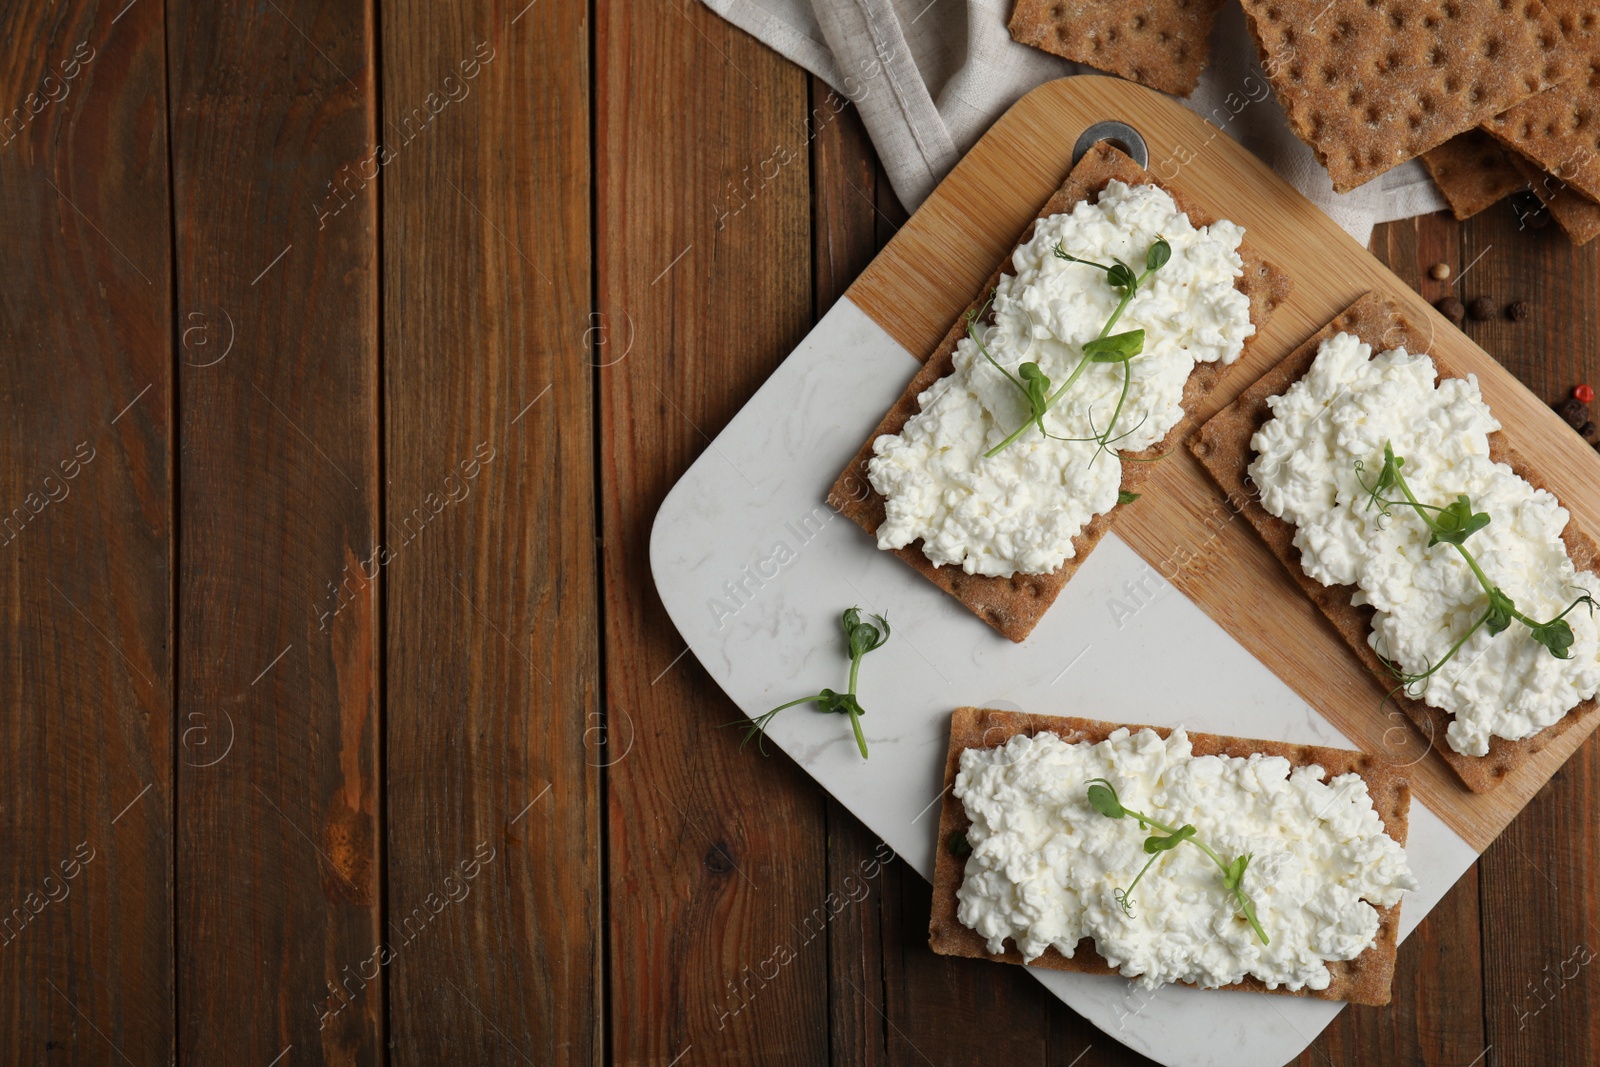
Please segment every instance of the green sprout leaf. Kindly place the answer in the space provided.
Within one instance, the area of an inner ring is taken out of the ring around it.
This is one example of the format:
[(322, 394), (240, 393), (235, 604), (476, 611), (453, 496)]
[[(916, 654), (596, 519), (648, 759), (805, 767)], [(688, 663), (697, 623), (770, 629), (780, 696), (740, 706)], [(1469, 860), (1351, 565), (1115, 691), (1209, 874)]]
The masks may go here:
[(1159, 237), (1145, 255), (1146, 270), (1141, 274), (1119, 259), (1110, 266), (1071, 255), (1059, 241), (1052, 250), (1056, 258), (1085, 265), (1104, 272), (1109, 286), (1119, 293), (1119, 302), (1097, 336), (1083, 346), (1081, 359), (1063, 383), (1053, 388), (1049, 378), (1035, 365), (1030, 379), (1027, 363), (1019, 369), (1020, 378), (1013, 375), (997, 362), (970, 329), (988, 304), (967, 314), (968, 333), (978, 345), (982, 354), (1022, 392), (1028, 404), (1028, 415), (1024, 422), (984, 455), (992, 459), (1020, 438), (1033, 426), (1048, 437), (1043, 417), (1078, 380), (1090, 363), (1121, 363), (1124, 371), (1122, 390), (1109, 424), (1090, 438), (1056, 438), (1064, 440), (1092, 440), (1098, 442), (1095, 458), (1134, 430), (1118, 435), (1115, 430), (1132, 380), (1128, 363), (1143, 352), (1144, 331), (1139, 329), (1112, 336), (1111, 331), (1145, 280), (1171, 260), (1170, 243)]
[(1107, 269), (1108, 283), (1114, 287), (1126, 290), (1131, 294), (1137, 287), (1139, 279), (1131, 267), (1119, 260), (1114, 260), (1115, 265)]
[(1139, 499), (1142, 494), (1125, 490), (1120, 490), (1118, 496), (1118, 505), (1124, 505), (1129, 504)]
[[(1384, 463), (1375, 482), (1369, 487), (1361, 477), (1365, 469), (1359, 460), (1354, 464), (1358, 480), (1367, 496), (1367, 509), (1376, 508), (1387, 518), (1392, 507), (1410, 507), (1430, 531), (1429, 547), (1440, 544), (1451, 544), (1482, 586), (1487, 602), (1486, 610), (1440, 659), (1419, 672), (1409, 673), (1380, 653), (1380, 660), (1401, 683), (1384, 697), (1385, 701), (1402, 689), (1417, 697), (1423, 692), (1418, 687), (1450, 661), (1479, 628), (1486, 628), (1491, 636), (1497, 636), (1518, 621), (1527, 627), (1533, 640), (1558, 659), (1569, 659), (1574, 636), (1564, 617), (1581, 604), (1593, 611), (1596, 602), (1587, 594), (1580, 595), (1553, 619), (1541, 622), (1519, 611), (1513, 599), (1492, 582), (1466, 544), (1470, 535), (1490, 525), (1491, 517), (1486, 512), (1474, 512), (1468, 495), (1460, 493), (1454, 501), (1442, 507), (1419, 502), (1408, 484), (1403, 473), (1405, 458), (1396, 456), (1391, 441), (1384, 444)], [(1399, 489), (1399, 499), (1384, 495)]]
[(1082, 352), (1096, 363), (1123, 363), (1142, 353), (1145, 333), (1143, 329), (1133, 330), (1091, 340), (1083, 345)]
[(1186, 841), (1191, 842), (1205, 853), (1221, 872), (1224, 887), (1232, 894), (1239, 909), (1263, 944), (1270, 943), (1267, 935), (1257, 920), (1252, 903), (1243, 888), (1243, 878), (1251, 856), (1247, 853), (1225, 862), (1216, 851), (1196, 837), (1196, 827), (1190, 824), (1175, 828), (1122, 804), (1110, 782), (1102, 777), (1088, 780), (1086, 793), (1090, 804), (1099, 814), (1118, 819), (1131, 815), (1144, 827), (1160, 831), (1144, 839), (1143, 848), (1150, 858), (1127, 887), (1114, 889), (1113, 896), (1118, 905), (1129, 918), (1134, 918), (1132, 892), (1139, 882), (1164, 853), (1173, 850)]
[(1445, 543), (1461, 546), (1471, 534), (1489, 525), (1490, 519), (1488, 513), (1474, 513), (1468, 496), (1462, 493), (1456, 501), (1441, 509), (1433, 519), (1433, 528), (1429, 546)]
[(959, 831), (952, 831), (947, 838), (947, 847), (951, 854), (959, 858), (966, 858), (972, 854), (973, 849), (965, 834)]
[(1165, 851), (1169, 851), (1185, 841), (1195, 836), (1197, 831), (1193, 825), (1185, 824), (1172, 834), (1166, 835), (1152, 835), (1145, 840), (1143, 847), (1145, 852), (1152, 855)]
[(1092, 807), (1101, 814), (1112, 818), (1121, 819), (1127, 813), (1120, 803), (1114, 788), (1108, 780), (1101, 778), (1091, 779), (1087, 791), (1087, 797)]
[(768, 725), (777, 714), (789, 708), (812, 702), (820, 712), (848, 715), (863, 760), (868, 759), (868, 747), (859, 719), (865, 712), (857, 697), (857, 687), (860, 664), (865, 655), (882, 646), (890, 637), (890, 626), (882, 615), (869, 615), (864, 618), (858, 608), (852, 607), (841, 614), (841, 626), (851, 663), (848, 690), (842, 694), (826, 687), (817, 693), (786, 702), (753, 719), (724, 724), (741, 727), (745, 732), (741, 750), (752, 740), (756, 740), (761, 754), (766, 755), (764, 742)]
[(1170, 260), (1171, 252), (1170, 244), (1163, 238), (1158, 238), (1157, 242), (1147, 251), (1146, 260), (1147, 271), (1152, 272), (1158, 270)]
[(1496, 586), (1488, 591), (1489, 606), (1482, 623), (1492, 635), (1497, 635), (1507, 629), (1518, 613), (1513, 601)]
[(1569, 624), (1562, 617), (1548, 622), (1534, 625), (1530, 628), (1533, 639), (1548, 650), (1556, 659), (1571, 659), (1570, 649), (1574, 641), (1574, 635)]

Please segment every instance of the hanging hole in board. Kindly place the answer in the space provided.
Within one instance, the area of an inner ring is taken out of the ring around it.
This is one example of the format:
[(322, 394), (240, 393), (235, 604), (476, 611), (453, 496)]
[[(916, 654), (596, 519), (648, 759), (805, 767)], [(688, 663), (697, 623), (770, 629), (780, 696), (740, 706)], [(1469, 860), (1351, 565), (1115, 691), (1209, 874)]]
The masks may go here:
[(1081, 135), (1074, 146), (1072, 163), (1075, 167), (1089, 149), (1104, 140), (1127, 155), (1140, 167), (1147, 170), (1149, 155), (1145, 139), (1132, 127), (1120, 121), (1103, 121), (1090, 126)]

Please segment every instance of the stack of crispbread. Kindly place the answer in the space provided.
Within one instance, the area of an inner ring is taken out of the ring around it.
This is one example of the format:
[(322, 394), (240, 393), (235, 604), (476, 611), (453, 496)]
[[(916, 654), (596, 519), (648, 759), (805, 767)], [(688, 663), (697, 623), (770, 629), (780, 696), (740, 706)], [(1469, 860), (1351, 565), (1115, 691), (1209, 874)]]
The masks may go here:
[[(1340, 193), (1355, 188), (1409, 159), (1420, 157), (1458, 218), (1466, 218), (1530, 184), (1571, 239), (1580, 243), (1600, 234), (1600, 19), (1591, 0), (1523, 0), (1515, 4), (1473, 0), (1389, 0), (1241, 0), (1262, 66), (1296, 134), (1316, 153)], [(1167, 92), (1189, 95), (1207, 59), (1207, 42), (1221, 0), (1017, 0), (1009, 26), (1014, 39)]]

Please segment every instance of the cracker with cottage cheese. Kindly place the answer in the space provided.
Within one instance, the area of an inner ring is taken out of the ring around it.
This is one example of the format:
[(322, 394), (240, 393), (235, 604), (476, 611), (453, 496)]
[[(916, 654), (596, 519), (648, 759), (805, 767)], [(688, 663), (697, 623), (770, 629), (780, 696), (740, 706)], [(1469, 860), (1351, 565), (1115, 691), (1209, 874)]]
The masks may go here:
[[(1288, 293), (1288, 278), (1242, 245), (1243, 228), (1197, 211), (1114, 148), (1102, 144), (1086, 154), (967, 311), (985, 313), (972, 324), (962, 315), (835, 484), (828, 502), (1013, 642), (1023, 640), (1153, 470), (1153, 460), (1168, 452), (1193, 428), (1187, 412), (1218, 384)], [(1145, 264), (1148, 249), (1159, 239), (1169, 243), (1172, 258), (1139, 287), (1115, 328), (1145, 330), (1144, 350), (1128, 366), (1126, 392), (1121, 365), (1093, 363), (1044, 418), (1049, 437), (1032, 427), (994, 457), (983, 453), (1028, 422), (1027, 406), (1012, 377), (1027, 362), (1040, 367), (1055, 383), (1067, 382), (1118, 299), (1103, 272), (1052, 254), (1057, 246), (1080, 257)], [(1116, 437), (1104, 451), (1089, 437), (1097, 430)]]
[[(1189, 448), (1357, 656), (1387, 688), (1396, 682), (1374, 646), (1408, 670), (1406, 655), (1432, 664), (1483, 610), (1481, 587), (1451, 546), (1399, 543), (1420, 533), (1401, 511), (1377, 528), (1378, 514), (1351, 504), (1352, 486), (1328, 487), (1317, 508), (1280, 488), (1281, 478), (1258, 467), (1260, 444), (1277, 454), (1273, 471), (1294, 469), (1303, 484), (1324, 452), (1358, 446), (1373, 433), (1395, 441), (1427, 502), (1447, 503), (1460, 491), (1487, 508), (1491, 523), (1467, 540), (1493, 578), (1523, 608), (1543, 616), (1597, 585), (1600, 553), (1593, 538), (1574, 524), (1533, 467), (1513, 449), (1479, 396), (1475, 380), (1461, 376), (1436, 355), (1426, 356), (1431, 338), (1382, 299), (1369, 292), (1200, 428)], [(1420, 689), (1398, 690), (1392, 697), (1467, 787), (1476, 792), (1490, 791), (1562, 732), (1587, 723), (1597, 711), (1595, 689), (1600, 680), (1600, 618), (1580, 606), (1568, 618), (1576, 639), (1565, 661), (1534, 645), (1520, 623), (1496, 634), (1482, 629)], [(1328, 413), (1313, 412), (1321, 441), (1290, 441), (1279, 428), (1262, 437), (1264, 426), (1309, 404)], [(1361, 382), (1331, 379), (1356, 373), (1378, 377), (1385, 400), (1371, 403)], [(1383, 547), (1382, 568), (1359, 559), (1367, 544)], [(1364, 462), (1370, 482), (1382, 441)], [(1327, 398), (1308, 394), (1332, 386)], [(1323, 353), (1329, 360), (1311, 379)], [(1365, 366), (1360, 356), (1379, 353)]]
[[(1401, 894), (1417, 887), (1404, 855), (1410, 788), (1393, 767), (1361, 752), (1070, 718), (961, 707), (952, 717), (934, 880), (929, 943), (940, 954), (982, 958), (1048, 969), (1123, 976), (1149, 988), (1170, 982), (1382, 1005), (1388, 1003), (1397, 948)], [(1111, 780), (1122, 803), (1155, 819), (1195, 825), (1199, 839), (1228, 856), (1251, 853), (1242, 884), (1268, 941), (1262, 946), (1201, 850), (1186, 844), (1163, 854), (1128, 895), (1131, 907), (1122, 910), (1116, 897), (1149, 858), (1141, 845), (1146, 833), (1132, 817), (1109, 819), (1085, 801), (1088, 781), (1099, 776)]]

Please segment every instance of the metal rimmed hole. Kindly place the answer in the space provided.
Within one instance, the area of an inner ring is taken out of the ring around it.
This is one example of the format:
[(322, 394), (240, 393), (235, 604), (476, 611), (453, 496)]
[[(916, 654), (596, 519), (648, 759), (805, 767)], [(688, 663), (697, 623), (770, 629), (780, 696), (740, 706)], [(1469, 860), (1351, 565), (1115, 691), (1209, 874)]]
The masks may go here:
[(1078, 139), (1073, 150), (1072, 163), (1074, 167), (1093, 146), (1103, 141), (1108, 142), (1132, 158), (1139, 167), (1147, 169), (1149, 156), (1145, 140), (1134, 128), (1120, 121), (1102, 121), (1087, 128)]

